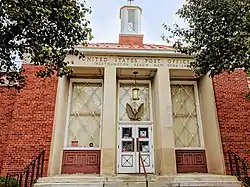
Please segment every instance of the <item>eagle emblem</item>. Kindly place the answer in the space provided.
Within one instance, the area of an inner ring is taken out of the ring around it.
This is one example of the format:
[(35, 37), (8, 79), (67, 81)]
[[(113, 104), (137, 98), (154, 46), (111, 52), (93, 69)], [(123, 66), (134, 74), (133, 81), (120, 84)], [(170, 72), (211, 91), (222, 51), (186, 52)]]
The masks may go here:
[(133, 109), (130, 104), (127, 103), (126, 106), (126, 112), (130, 120), (135, 121), (141, 121), (141, 119), (144, 115), (144, 103), (141, 104), (138, 108), (138, 109), (133, 108), (135, 109)]

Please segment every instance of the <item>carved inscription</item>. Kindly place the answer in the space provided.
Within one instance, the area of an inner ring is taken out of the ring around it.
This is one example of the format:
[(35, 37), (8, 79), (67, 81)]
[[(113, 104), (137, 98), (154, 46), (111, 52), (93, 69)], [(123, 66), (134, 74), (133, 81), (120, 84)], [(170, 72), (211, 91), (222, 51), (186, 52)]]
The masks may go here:
[(84, 66), (98, 66), (103, 67), (107, 66), (124, 67), (160, 67), (179, 68), (186, 69), (190, 68), (190, 64), (191, 60), (190, 59), (180, 58), (155, 58), (135, 57), (123, 57), (103, 56), (84, 56), (86, 57), (80, 60), (78, 59), (70, 61), (70, 62), (69, 66), (73, 66), (77, 65)]

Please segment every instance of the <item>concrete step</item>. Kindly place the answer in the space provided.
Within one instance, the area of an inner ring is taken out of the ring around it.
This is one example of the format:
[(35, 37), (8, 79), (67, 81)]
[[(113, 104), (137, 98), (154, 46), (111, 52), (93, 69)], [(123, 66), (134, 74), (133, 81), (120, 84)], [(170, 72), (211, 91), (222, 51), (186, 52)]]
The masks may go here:
[[(145, 178), (142, 174), (141, 176), (135, 175), (125, 175), (109, 176), (89, 175), (85, 175), (77, 174), (75, 175), (59, 175), (51, 177), (40, 178), (36, 184), (35, 183), (35, 187), (145, 187)], [(152, 175), (148, 175), (149, 187), (209, 187), (240, 187), (241, 184), (235, 177), (223, 175), (203, 174), (178, 174), (176, 175), (160, 176)]]

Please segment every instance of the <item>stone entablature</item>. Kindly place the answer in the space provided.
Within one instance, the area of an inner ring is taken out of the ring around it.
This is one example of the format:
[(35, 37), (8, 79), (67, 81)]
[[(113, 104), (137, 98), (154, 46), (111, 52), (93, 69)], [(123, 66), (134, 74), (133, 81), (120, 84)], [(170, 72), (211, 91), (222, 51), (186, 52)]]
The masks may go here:
[(173, 69), (190, 69), (190, 62), (193, 60), (190, 58), (175, 58), (167, 57), (163, 58), (145, 57), (130, 57), (108, 56), (101, 56), (95, 55), (97, 56), (85, 56), (84, 58), (80, 59), (78, 57), (74, 56), (67, 56), (66, 61), (70, 61), (69, 65), (70, 67), (74, 66), (75, 67), (104, 67), (111, 66), (119, 68), (136, 68), (140, 67), (147, 68), (152, 68), (165, 67)]

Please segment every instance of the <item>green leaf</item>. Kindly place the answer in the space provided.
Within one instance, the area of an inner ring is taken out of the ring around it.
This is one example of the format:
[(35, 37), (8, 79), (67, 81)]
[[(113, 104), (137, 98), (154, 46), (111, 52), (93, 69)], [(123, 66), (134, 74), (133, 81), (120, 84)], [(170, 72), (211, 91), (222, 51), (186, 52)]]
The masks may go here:
[(165, 24), (163, 26), (172, 40), (176, 49), (180, 52), (185, 54), (194, 55), (195, 60), (192, 64), (192, 67), (197, 74), (205, 74), (209, 72), (211, 76), (227, 71), (227, 72), (231, 72), (238, 68), (250, 69), (250, 44), (249, 40), (250, 36), (250, 5), (244, 0), (221, 0), (217, 1), (211, 0), (188, 0), (186, 4), (182, 8), (177, 11), (177, 15), (182, 18), (187, 22), (188, 26), (187, 28), (182, 28), (177, 25), (169, 26)]
[[(78, 0), (57, 0), (31, 1), (3, 0), (0, 2), (0, 61), (0, 84), (9, 84), (9, 86), (14, 86), (19, 90), (24, 86), (26, 77), (24, 74), (24, 69), (17, 70), (12, 59), (12, 55), (15, 51), (22, 59), (28, 53), (31, 64), (43, 66), (43, 69), (36, 73), (37, 76), (42, 77), (50, 77), (55, 74), (58, 76), (68, 75), (73, 72), (66, 66), (69, 64), (64, 62), (67, 55), (67, 49), (72, 49), (73, 55), (79, 55), (79, 53), (74, 53), (75, 46), (79, 45), (81, 43), (86, 43), (92, 37), (91, 30), (89, 27), (90, 22), (86, 19), (86, 15), (90, 14), (91, 10), (85, 6), (84, 2), (80, 4)], [(13, 41), (18, 40), (18, 42)]]

